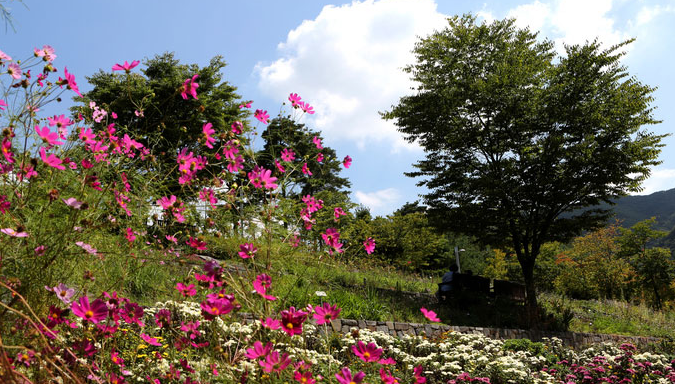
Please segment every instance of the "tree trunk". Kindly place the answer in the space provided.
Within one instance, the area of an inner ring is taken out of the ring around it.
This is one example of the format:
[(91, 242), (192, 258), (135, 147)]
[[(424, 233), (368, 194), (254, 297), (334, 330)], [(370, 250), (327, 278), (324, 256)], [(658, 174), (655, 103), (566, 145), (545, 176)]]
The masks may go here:
[(525, 283), (526, 297), (526, 310), (528, 317), (528, 321), (530, 328), (536, 327), (538, 318), (537, 314), (538, 310), (536, 290), (534, 282), (534, 259), (530, 258), (521, 260), (520, 263)]

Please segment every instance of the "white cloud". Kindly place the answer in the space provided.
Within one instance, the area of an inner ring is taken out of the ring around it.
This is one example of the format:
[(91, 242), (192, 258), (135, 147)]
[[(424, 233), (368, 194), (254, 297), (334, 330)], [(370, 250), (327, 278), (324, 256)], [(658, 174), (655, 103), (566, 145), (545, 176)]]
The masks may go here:
[(534, 3), (526, 4), (518, 6), (507, 13), (507, 17), (512, 18), (516, 18), (516, 25), (520, 28), (529, 27), (531, 31), (536, 32), (542, 30), (546, 21), (550, 16), (551, 12), (550, 5), (535, 1)]
[(654, 19), (662, 14), (675, 12), (675, 7), (669, 6), (671, 5), (665, 6), (656, 5), (652, 7), (647, 6), (643, 6), (637, 14), (634, 22), (635, 26), (639, 27), (645, 25), (649, 23)]
[(445, 16), (436, 11), (436, 3), (432, 0), (364, 0), (341, 6), (326, 6), (314, 20), (306, 20), (288, 34), (286, 41), (279, 44), (280, 58), (268, 65), (260, 63), (256, 66), (260, 89), (270, 96), (284, 101), (290, 92), (296, 92), (315, 107), (316, 114), (312, 121), (313, 127), (321, 130), (328, 140), (346, 139), (356, 142), (362, 149), (375, 142), (391, 145), (393, 152), (402, 148), (415, 149), (419, 147), (407, 143), (391, 122), (382, 120), (377, 112), (388, 110), (402, 96), (410, 93), (411, 82), (408, 75), (402, 71), (403, 67), (415, 61), (411, 51), (419, 36), (424, 36), (446, 25)]
[(641, 195), (647, 195), (656, 192), (670, 189), (675, 188), (675, 169), (654, 169), (649, 179), (646, 180), (643, 184), (643, 191), (636, 194)]
[(371, 212), (376, 215), (393, 211), (397, 204), (401, 196), (397, 189), (393, 188), (389, 188), (368, 193), (360, 191), (355, 191), (354, 194), (357, 202), (370, 208)]

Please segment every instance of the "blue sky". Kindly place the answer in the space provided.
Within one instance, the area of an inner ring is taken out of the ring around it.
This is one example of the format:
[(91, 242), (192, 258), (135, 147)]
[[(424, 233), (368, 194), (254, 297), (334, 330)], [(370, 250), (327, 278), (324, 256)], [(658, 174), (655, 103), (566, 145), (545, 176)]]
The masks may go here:
[[(675, 132), (675, 79), (671, 70), (675, 46), (675, 3), (668, 0), (591, 0), (493, 1), (373, 0), (365, 1), (279, 0), (223, 1), (125, 0), (107, 1), (73, 0), (60, 2), (48, 0), (3, 1), (12, 11), (16, 32), (0, 30), (0, 49), (14, 57), (29, 56), (33, 48), (48, 44), (57, 50), (56, 68), (66, 67), (75, 74), (82, 91), (90, 89), (84, 77), (123, 61), (141, 60), (170, 50), (184, 63), (207, 64), (214, 55), (222, 55), (228, 63), (223, 75), (245, 99), (254, 99), (254, 108), (266, 109), (274, 115), (290, 92), (296, 92), (316, 108), (317, 114), (303, 122), (323, 132), (325, 144), (336, 149), (340, 157), (348, 154), (355, 160), (351, 169), (342, 172), (352, 181), (352, 199), (367, 206), (376, 214), (389, 214), (407, 201), (415, 201), (423, 190), (415, 186), (415, 180), (402, 175), (425, 154), (418, 146), (406, 144), (391, 122), (382, 121), (377, 113), (387, 109), (409, 91), (411, 84), (401, 68), (413, 60), (410, 51), (417, 38), (444, 27), (446, 16), (471, 12), (486, 20), (516, 17), (519, 26), (541, 31), (541, 36), (555, 41), (560, 50), (563, 43), (579, 43), (596, 38), (608, 45), (636, 37), (623, 61), (631, 74), (644, 83), (658, 88), (654, 95), (655, 116), (664, 123), (649, 128), (659, 134)], [(675, 188), (675, 137), (668, 137), (661, 155), (662, 164), (654, 169), (652, 177), (644, 184), (644, 193)]]

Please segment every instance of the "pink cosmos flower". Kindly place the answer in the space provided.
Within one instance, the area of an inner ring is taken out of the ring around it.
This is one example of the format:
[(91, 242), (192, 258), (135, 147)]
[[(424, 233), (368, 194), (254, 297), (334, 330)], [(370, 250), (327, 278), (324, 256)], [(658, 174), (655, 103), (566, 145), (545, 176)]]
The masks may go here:
[(242, 122), (238, 121), (235, 121), (235, 122), (231, 124), (231, 129), (232, 133), (237, 134), (241, 134), (243, 131), (243, 126)]
[(0, 195), (0, 214), (5, 214), (9, 208), (10, 208), (11, 204), (7, 199), (7, 196), (5, 195)]
[(376, 244), (374, 240), (370, 237), (368, 237), (364, 243), (363, 242), (364, 248), (367, 254), (371, 254), (374, 252)]
[(202, 310), (202, 314), (206, 320), (212, 320), (216, 317), (227, 314), (231, 311), (234, 307), (231, 301), (225, 298), (220, 299), (208, 299), (200, 303), (200, 306)]
[(12, 228), (3, 228), (5, 229), (0, 229), (0, 232), (4, 233), (12, 237), (23, 238), (29, 237), (28, 233), (24, 231), (17, 231)]
[(292, 162), (295, 158), (295, 153), (291, 150), (287, 148), (284, 148), (281, 153), (281, 157), (283, 161), (290, 162)]
[(186, 285), (180, 282), (176, 284), (176, 288), (181, 294), (181, 295), (185, 297), (192, 296), (196, 295), (195, 285), (194, 284)]
[(3, 60), (7, 61), (11, 61), (12, 59), (11, 57), (2, 51), (0, 49), (0, 63), (1, 65)]
[(301, 101), (298, 105), (302, 108), (303, 112), (310, 114), (314, 114), (316, 112), (312, 109), (314, 108), (308, 103), (302, 102)]
[(264, 124), (268, 124), (269, 115), (266, 110), (257, 109), (255, 112), (254, 117), (258, 120)]
[(248, 101), (243, 104), (239, 105), (239, 109), (246, 108), (251, 108), (252, 102), (253, 101)]
[(319, 163), (323, 162), (324, 158), (324, 155), (321, 153), (319, 153), (316, 158)]
[(120, 314), (126, 323), (131, 324), (137, 324), (140, 328), (145, 326), (142, 320), (144, 314), (144, 310), (141, 306), (136, 303), (129, 302), (124, 305), (120, 310)]
[(96, 135), (92, 132), (91, 128), (87, 128), (81, 127), (83, 128), (80, 128), (79, 138), (87, 144), (92, 144), (96, 143)]
[(282, 356), (278, 351), (273, 351), (266, 356), (264, 360), (260, 360), (259, 363), (263, 370), (268, 373), (275, 372), (279, 372), (284, 370), (291, 362), (291, 360), (288, 353), (284, 353)]
[(89, 244), (79, 241), (75, 243), (75, 244), (79, 246), (87, 252), (93, 255), (97, 255), (97, 250), (94, 248)]
[(215, 138), (211, 136), (215, 133), (215, 131), (212, 127), (212, 123), (205, 123), (203, 126), (203, 133), (205, 136), (205, 145), (209, 148), (213, 149), (213, 143), (214, 143), (216, 139)]
[(36, 57), (42, 57), (44, 61), (50, 62), (54, 60), (57, 56), (54, 52), (56, 51), (51, 46), (47, 45), (43, 45), (42, 49), (40, 49), (34, 48), (34, 53)]
[(4, 137), (0, 149), (6, 161), (10, 164), (14, 163), (15, 162), (14, 157), (13, 159), (14, 154), (11, 150), (12, 143), (10, 139), (8, 137)]
[(201, 333), (198, 329), (201, 323), (199, 321), (184, 323), (181, 320), (181, 325), (180, 330), (189, 334), (190, 339), (194, 340), (196, 338), (201, 335)]
[(313, 174), (309, 169), (307, 163), (304, 163), (301, 170), (303, 174), (310, 176), (314, 175)]
[(256, 275), (256, 279), (253, 283), (253, 287), (257, 293), (266, 299), (272, 301), (276, 300), (276, 297), (267, 294), (267, 290), (271, 288), (271, 277), (266, 274), (262, 274), (257, 276)]
[(335, 374), (335, 376), (340, 384), (357, 384), (361, 383), (365, 376), (365, 374), (362, 370), (355, 375), (353, 375), (348, 367), (343, 367), (340, 372)]
[(72, 197), (67, 199), (62, 199), (65, 204), (77, 210), (81, 209), (84, 203), (76, 200), (76, 199)]
[(383, 384), (398, 384), (400, 379), (391, 375), (390, 371), (383, 369), (385, 368), (380, 368), (380, 376)]
[(275, 182), (277, 178), (271, 176), (271, 170), (257, 167), (252, 170), (254, 171), (248, 173), (248, 178), (255, 188), (263, 188), (270, 190), (275, 190), (278, 186)]
[(306, 319), (308, 314), (305, 312), (296, 310), (295, 307), (291, 307), (287, 310), (281, 311), (281, 322), (282, 330), (286, 332), (290, 336), (302, 334), (302, 326)]
[(250, 258), (254, 256), (258, 249), (251, 243), (247, 243), (240, 245), (240, 250), (238, 253), (239, 256), (244, 259)]
[(264, 347), (261, 341), (256, 341), (252, 348), (247, 349), (245, 355), (248, 359), (253, 360), (266, 357), (272, 349), (273, 346), (271, 342), (268, 342)]
[(197, 89), (200, 85), (194, 81), (200, 76), (196, 73), (191, 79), (189, 78), (184, 81), (183, 86), (183, 92), (182, 90), (181, 95), (186, 101), (188, 98), (188, 94), (192, 96), (194, 99), (198, 99), (197, 94)]
[(295, 380), (300, 383), (305, 384), (315, 384), (317, 380), (313, 379), (312, 371), (307, 371), (301, 372), (300, 370), (296, 370), (294, 373), (294, 380)]
[(65, 166), (61, 165), (64, 162), (53, 154), (49, 154), (49, 156), (46, 155), (46, 151), (44, 147), (40, 147), (40, 156), (44, 163), (49, 166), (60, 170), (65, 170)]
[(65, 305), (70, 305), (73, 297), (75, 293), (75, 289), (67, 287), (65, 284), (61, 283), (53, 288), (48, 287), (44, 287), (48, 290), (54, 292), (58, 299), (62, 301)]
[(6, 104), (5, 100), (1, 99), (0, 100), (0, 110), (5, 110), (4, 106), (5, 107), (9, 105), (7, 104)]
[(106, 318), (108, 314), (108, 309), (105, 303), (101, 299), (96, 299), (90, 303), (88, 296), (82, 296), (78, 301), (71, 304), (71, 309), (74, 314), (85, 321), (89, 321), (93, 323), (98, 323)]
[(27, 367), (29, 367), (34, 360), (35, 353), (31, 350), (26, 348), (23, 352), (18, 352), (16, 357), (15, 362), (23, 364)]
[(261, 325), (265, 328), (267, 328), (273, 330), (277, 330), (281, 328), (281, 324), (280, 320), (274, 319), (269, 317), (264, 320), (261, 320)]
[(186, 242), (189, 246), (198, 250), (206, 250), (207, 248), (206, 243), (203, 241), (197, 238), (193, 238), (191, 235), (189, 238)]
[(280, 173), (285, 173), (286, 171), (282, 164), (276, 159), (274, 160), (275, 166)]
[(346, 169), (347, 169), (351, 166), (352, 162), (352, 158), (348, 155), (343, 159), (343, 164)]
[(291, 93), (289, 96), (288, 100), (290, 101), (293, 107), (294, 107), (298, 106), (299, 101), (300, 103), (301, 97), (296, 93)]
[(218, 202), (217, 198), (216, 198), (213, 190), (209, 188), (204, 188), (200, 191), (199, 195), (199, 199), (201, 200), (209, 203), (212, 209), (216, 209), (216, 205)]
[(134, 232), (132, 228), (128, 227), (126, 230), (126, 234), (125, 236), (127, 240), (129, 243), (133, 243), (135, 241), (136, 237)]
[(389, 358), (379, 360), (378, 363), (378, 364), (383, 365), (395, 365), (397, 364), (395, 360), (393, 358), (389, 357)]
[(137, 60), (132, 61), (131, 65), (125, 60), (124, 64), (122, 65), (117, 63), (112, 67), (112, 71), (118, 71), (123, 70), (129, 74), (130, 70), (137, 66), (141, 62)]
[(312, 140), (312, 141), (316, 146), (316, 148), (320, 150), (323, 149), (322, 144), (322, 142), (320, 138), (316, 136), (314, 136)]
[(427, 308), (421, 307), (420, 310), (426, 318), (430, 321), (434, 322), (438, 322), (442, 321), (437, 317), (437, 314), (433, 311), (425, 309)]
[(65, 143), (58, 141), (59, 137), (59, 134), (55, 132), (51, 132), (51, 130), (47, 127), (42, 127), (36, 126), (35, 129), (37, 133), (47, 145), (61, 145)]
[(168, 328), (171, 324), (171, 312), (167, 309), (162, 309), (156, 313), (155, 316), (155, 321), (156, 325), (160, 328)]
[(334, 210), (334, 221), (338, 222), (337, 221), (339, 220), (340, 216), (347, 215), (341, 207), (335, 207)]
[(162, 344), (157, 340), (159, 339), (150, 336), (144, 333), (141, 333), (140, 335), (143, 340), (150, 345), (157, 346), (162, 346)]
[(420, 364), (419, 366), (418, 366), (414, 368), (415, 384), (422, 384), (426, 383), (427, 379), (426, 378), (422, 376), (423, 368)]
[(68, 118), (66, 118), (63, 114), (59, 116), (50, 117), (48, 118), (49, 126), (56, 126), (58, 131), (60, 139), (66, 139), (68, 135), (67, 128), (75, 123)]
[(358, 357), (365, 362), (378, 362), (383, 352), (384, 349), (378, 348), (376, 344), (371, 342), (366, 345), (360, 339), (357, 344), (352, 346), (351, 348), (354, 354)]
[(20, 79), (22, 74), (22, 70), (21, 70), (20, 66), (15, 63), (8, 64), (8, 68), (7, 72), (12, 78), (16, 79)]
[(341, 311), (341, 308), (337, 308), (337, 306), (328, 304), (324, 302), (321, 306), (314, 307), (314, 312), (313, 316), (316, 321), (318, 325), (324, 324), (336, 319)]
[(67, 84), (67, 88), (73, 90), (78, 96), (82, 97), (76, 82), (75, 81), (74, 75), (68, 73), (67, 68), (68, 67), (64, 67), (64, 74), (66, 78), (65, 81), (60, 79), (61, 81), (60, 80), (61, 85), (66, 84)]

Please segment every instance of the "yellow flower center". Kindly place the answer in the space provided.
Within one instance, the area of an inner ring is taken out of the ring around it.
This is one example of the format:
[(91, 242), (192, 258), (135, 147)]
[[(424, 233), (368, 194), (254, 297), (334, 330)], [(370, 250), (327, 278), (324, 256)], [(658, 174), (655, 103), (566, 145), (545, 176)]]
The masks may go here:
[(290, 329), (293, 329), (293, 324), (289, 322), (290, 323), (287, 323), (286, 327)]
[(365, 358), (370, 358), (370, 356), (371, 356), (369, 352), (364, 352), (363, 354)]
[(85, 316), (86, 318), (90, 318), (93, 317), (93, 311), (89, 310), (85, 312)]

